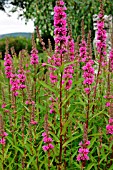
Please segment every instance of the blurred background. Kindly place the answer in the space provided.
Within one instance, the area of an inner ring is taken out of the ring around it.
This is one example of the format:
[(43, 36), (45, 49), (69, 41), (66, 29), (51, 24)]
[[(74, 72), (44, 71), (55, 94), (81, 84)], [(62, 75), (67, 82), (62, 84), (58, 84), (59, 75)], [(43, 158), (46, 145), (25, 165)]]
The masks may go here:
[[(24, 47), (25, 43), (29, 43), (27, 42), (31, 37), (31, 33), (35, 31), (35, 27), (38, 26), (42, 37), (46, 44), (48, 42), (48, 38), (52, 41), (53, 46), (54, 45), (53, 36), (53, 32), (54, 28), (53, 23), (53, 17), (54, 13), (53, 10), (56, 3), (56, 1), (54, 0), (0, 0), (0, 51), (4, 53), (3, 45), (5, 41), (4, 38), (7, 37), (19, 37), (17, 40), (21, 42), (21, 47)], [(98, 14), (99, 12), (100, 5), (99, 0), (64, 0), (64, 1), (67, 8), (66, 14), (67, 12), (67, 18), (72, 28), (73, 38), (76, 40), (79, 35), (81, 35), (81, 20), (84, 19), (86, 36), (87, 37), (88, 30), (91, 30), (92, 34), (92, 39), (94, 38), (93, 21), (93, 16), (94, 14)], [(110, 14), (113, 15), (113, 1), (111, 0), (103, 0), (105, 14), (108, 15)], [(12, 45), (16, 45), (14, 38), (10, 39), (10, 41), (13, 41)], [(23, 46), (22, 44), (25, 40), (25, 42)], [(23, 39), (21, 40), (22, 37), (24, 37), (24, 41)], [(40, 46), (39, 49), (40, 51)]]

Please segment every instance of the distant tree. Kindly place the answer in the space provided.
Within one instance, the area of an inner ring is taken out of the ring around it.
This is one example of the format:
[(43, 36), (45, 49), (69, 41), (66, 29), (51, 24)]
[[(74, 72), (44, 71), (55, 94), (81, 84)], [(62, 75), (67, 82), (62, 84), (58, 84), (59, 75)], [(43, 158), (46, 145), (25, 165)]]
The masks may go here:
[(0, 0), (0, 10), (5, 11), (5, 8), (4, 7), (8, 1), (9, 0)]

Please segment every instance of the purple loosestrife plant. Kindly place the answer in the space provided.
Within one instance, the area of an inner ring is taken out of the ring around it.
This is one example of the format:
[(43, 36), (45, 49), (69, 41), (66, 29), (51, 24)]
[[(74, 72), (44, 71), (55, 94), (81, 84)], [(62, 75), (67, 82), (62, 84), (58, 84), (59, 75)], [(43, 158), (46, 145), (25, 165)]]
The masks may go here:
[(4, 132), (0, 134), (1, 138), (0, 140), (0, 144), (5, 145), (6, 141), (5, 137), (9, 135), (5, 132)]
[[(1, 113), (0, 115), (0, 144), (5, 145), (6, 144), (6, 140), (5, 137), (9, 135), (4, 131), (4, 124), (3, 119)], [(3, 148), (2, 147), (2, 149), (3, 149)], [(4, 153), (4, 150), (3, 151)]]
[(113, 48), (112, 48), (109, 55), (110, 63), (110, 71), (112, 71), (113, 73)]
[(33, 96), (35, 103), (36, 101), (36, 85), (37, 77), (36, 79), (37, 70), (37, 66), (39, 62), (38, 59), (38, 50), (36, 48), (35, 40), (34, 39), (34, 35), (32, 35), (32, 48), (30, 62), (32, 66), (33, 64), (34, 68), (34, 76), (33, 80), (34, 78), (33, 89)]
[(10, 54), (5, 54), (4, 62), (5, 60), (4, 64), (5, 68), (5, 72), (6, 76), (9, 80), (11, 78), (12, 70), (12, 58)]
[(84, 89), (87, 95), (88, 94), (90, 93), (90, 86), (94, 81), (94, 68), (92, 66), (94, 63), (94, 61), (90, 59), (90, 60), (86, 62), (86, 65), (82, 67), (83, 71), (84, 71), (83, 76), (84, 79), (83, 84), (86, 86), (88, 86)]
[(81, 26), (82, 38), (81, 42), (79, 46), (80, 46), (79, 51), (80, 57), (79, 62), (83, 62), (83, 64), (86, 60), (87, 56), (87, 44), (85, 38), (84, 25), (84, 20), (82, 20)]
[(113, 117), (110, 117), (109, 119), (109, 123), (106, 127), (107, 133), (108, 134), (112, 135), (113, 133)]
[(104, 18), (103, 20), (104, 14), (102, 9), (98, 16), (99, 18), (99, 19), (97, 23), (97, 44), (96, 44), (98, 53), (100, 56), (100, 58), (99, 63), (100, 61), (103, 67), (105, 64), (106, 49), (106, 38), (107, 38), (106, 34), (106, 30), (104, 28)]
[[(69, 65), (64, 69), (63, 78), (63, 79), (62, 83), (65, 84), (66, 82), (65, 89), (68, 90), (71, 88), (72, 84), (72, 80), (74, 72), (74, 67), (73, 66), (75, 65), (71, 64)], [(68, 45), (67, 45), (69, 49), (68, 54), (69, 52), (69, 57), (68, 60), (67, 58), (68, 62), (73, 62), (75, 58), (75, 53), (74, 55), (75, 51), (74, 45), (75, 47), (74, 40), (69, 36), (67, 37), (68, 41)]]
[(82, 168), (84, 168), (87, 160), (89, 160), (89, 155), (88, 157), (89, 149), (87, 148), (90, 144), (90, 141), (88, 140), (87, 133), (87, 127), (85, 126), (87, 126), (84, 122), (84, 130), (83, 139), (83, 143), (82, 140), (79, 144), (80, 147), (78, 151), (79, 153), (77, 157), (77, 161), (81, 161), (82, 163)]
[(11, 87), (11, 91), (12, 91), (14, 96), (18, 96), (18, 91), (20, 87), (19, 84), (20, 82), (18, 78), (17, 74), (11, 74), (10, 83)]
[[(54, 31), (55, 39), (54, 37), (55, 43), (55, 53), (48, 61), (48, 63), (56, 67), (60, 67), (62, 64), (62, 59), (63, 55), (66, 51), (67, 37), (66, 38), (67, 33), (66, 22), (66, 12), (65, 14), (66, 7), (64, 7), (64, 2), (61, 0), (60, 0), (56, 2), (56, 6), (54, 8), (54, 25), (55, 29)], [(57, 75), (55, 75), (55, 71), (56, 69), (52, 67), (50, 69), (50, 80), (52, 84), (55, 84), (58, 80)]]
[(82, 42), (81, 42), (79, 51), (80, 55), (80, 62), (85, 62), (87, 57), (86, 52), (87, 51), (86, 48), (86, 41), (83, 39), (82, 38)]
[(25, 76), (26, 73), (23, 66), (23, 61), (24, 63), (23, 57), (23, 53), (21, 53), (20, 66), (18, 72), (18, 76), (17, 74), (19, 81), (19, 89), (25, 89), (26, 87), (25, 83), (26, 81), (26, 74)]
[[(99, 58), (98, 62), (99, 64), (96, 78), (95, 82), (94, 93), (93, 98), (95, 101), (96, 97), (97, 89), (99, 83), (100, 77), (99, 77), (101, 73), (102, 75), (102, 71), (103, 65), (104, 67), (107, 63), (106, 60), (105, 56), (106, 58), (106, 38), (107, 38), (105, 29), (104, 28), (104, 12), (103, 7), (102, 0), (100, 0), (100, 12), (98, 16), (99, 20), (97, 22), (97, 38), (96, 36), (97, 41), (96, 45), (98, 54), (99, 54)], [(94, 115), (94, 113), (95, 107), (93, 104), (92, 111)]]
[(47, 145), (45, 145), (42, 147), (45, 152), (50, 150), (51, 149), (55, 148), (54, 147), (52, 144), (53, 141), (52, 138), (48, 137), (48, 135), (45, 131), (44, 133), (42, 133), (43, 138), (43, 142)]
[(31, 54), (30, 63), (33, 65), (38, 64), (38, 51), (34, 46), (31, 52)]

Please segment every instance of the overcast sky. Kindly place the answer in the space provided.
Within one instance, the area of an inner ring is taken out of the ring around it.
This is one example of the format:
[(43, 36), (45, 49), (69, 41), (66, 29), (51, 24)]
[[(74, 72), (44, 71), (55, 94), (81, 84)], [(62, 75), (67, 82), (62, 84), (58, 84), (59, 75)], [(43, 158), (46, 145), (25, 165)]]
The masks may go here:
[(34, 26), (32, 21), (29, 21), (27, 25), (25, 25), (25, 20), (17, 19), (18, 15), (18, 13), (16, 12), (11, 15), (11, 17), (10, 17), (5, 13), (2, 11), (0, 11), (0, 34), (3, 34), (17, 32), (33, 32), (34, 30)]

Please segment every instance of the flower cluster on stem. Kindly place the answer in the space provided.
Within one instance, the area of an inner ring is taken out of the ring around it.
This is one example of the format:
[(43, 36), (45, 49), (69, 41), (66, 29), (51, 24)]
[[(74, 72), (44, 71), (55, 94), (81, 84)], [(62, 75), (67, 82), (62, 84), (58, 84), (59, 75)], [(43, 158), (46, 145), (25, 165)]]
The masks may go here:
[(112, 48), (109, 55), (110, 65), (110, 71), (112, 71), (113, 73), (113, 48)]
[(38, 63), (38, 50), (35, 48), (33, 48), (31, 52), (31, 56), (30, 61), (31, 65), (39, 64)]
[(97, 23), (97, 41), (96, 45), (98, 53), (100, 56), (99, 62), (102, 64), (103, 67), (106, 63), (105, 64), (106, 49), (106, 38), (107, 38), (106, 34), (106, 30), (104, 28), (104, 15), (103, 6), (101, 2), (101, 7), (99, 8), (101, 8), (100, 12), (98, 16), (99, 19)]
[[(63, 76), (63, 80), (62, 83), (65, 84), (65, 89), (68, 90), (71, 88), (72, 84), (72, 80), (74, 72), (74, 67), (73, 66), (75, 65), (71, 64), (67, 66), (64, 70)], [(69, 35), (68, 38), (68, 45), (69, 59), (68, 57), (67, 61), (70, 62), (74, 61), (75, 57), (75, 47), (74, 49), (75, 46), (74, 41)]]
[(55, 148), (54, 147), (51, 142), (53, 141), (52, 138), (48, 137), (48, 135), (45, 131), (44, 133), (42, 133), (43, 138), (43, 142), (47, 145), (45, 145), (42, 147), (45, 152), (50, 150), (51, 149)]
[(83, 64), (86, 60), (87, 56), (87, 44), (85, 38), (84, 25), (84, 21), (83, 19), (81, 25), (82, 39), (80, 45), (79, 51), (80, 55), (80, 57), (79, 62), (83, 62)]
[(54, 27), (55, 27), (54, 31), (55, 39), (54, 37), (55, 43), (55, 53), (50, 59), (49, 57), (48, 63), (51, 64), (51, 65), (56, 67), (56, 68), (52, 67), (50, 67), (50, 80), (52, 84), (55, 84), (58, 80), (57, 75), (55, 75), (55, 71), (58, 66), (59, 68), (62, 64), (62, 60), (61, 55), (63, 58), (63, 54), (66, 52), (67, 36), (66, 38), (67, 33), (66, 22), (66, 12), (65, 14), (66, 7), (64, 7), (64, 2), (61, 0), (60, 0), (56, 2), (56, 6), (54, 8)]
[(2, 115), (0, 115), (0, 135), (1, 139), (0, 140), (0, 144), (5, 145), (6, 141), (5, 137), (9, 135), (4, 131), (4, 125)]
[(83, 76), (84, 79), (83, 84), (86, 86), (88, 86), (84, 89), (87, 95), (88, 94), (90, 93), (90, 86), (94, 81), (94, 68), (92, 66), (94, 63), (94, 61), (90, 59), (90, 60), (86, 62), (86, 65), (82, 67), (83, 71), (84, 71)]
[(107, 134), (113, 134), (113, 117), (110, 117), (109, 120), (109, 124), (106, 126)]
[(5, 68), (5, 71), (6, 77), (10, 79), (11, 78), (12, 70), (12, 58), (10, 54), (5, 54), (4, 62), (5, 60), (4, 64)]
[(46, 114), (45, 117), (45, 128), (44, 126), (45, 131), (46, 132), (42, 133), (43, 138), (43, 142), (46, 144), (43, 146), (42, 147), (45, 152), (50, 150), (51, 149), (55, 148), (54, 147), (52, 144), (53, 141), (51, 137), (49, 137), (48, 126), (48, 114)]
[(12, 91), (14, 96), (18, 96), (19, 84), (20, 82), (18, 78), (17, 74), (11, 74), (10, 83), (11, 87), (11, 91)]
[(77, 161), (82, 161), (84, 164), (86, 160), (89, 160), (89, 155), (88, 157), (89, 149), (87, 148), (90, 144), (90, 142), (87, 137), (87, 128), (85, 123), (84, 125), (84, 129), (83, 142), (81, 141), (79, 144), (80, 147), (78, 151), (79, 153), (77, 157)]
[(19, 71), (18, 69), (19, 75), (18, 73), (19, 85), (19, 89), (23, 89), (27, 87), (26, 86), (25, 84), (26, 78), (25, 72), (22, 67)]

